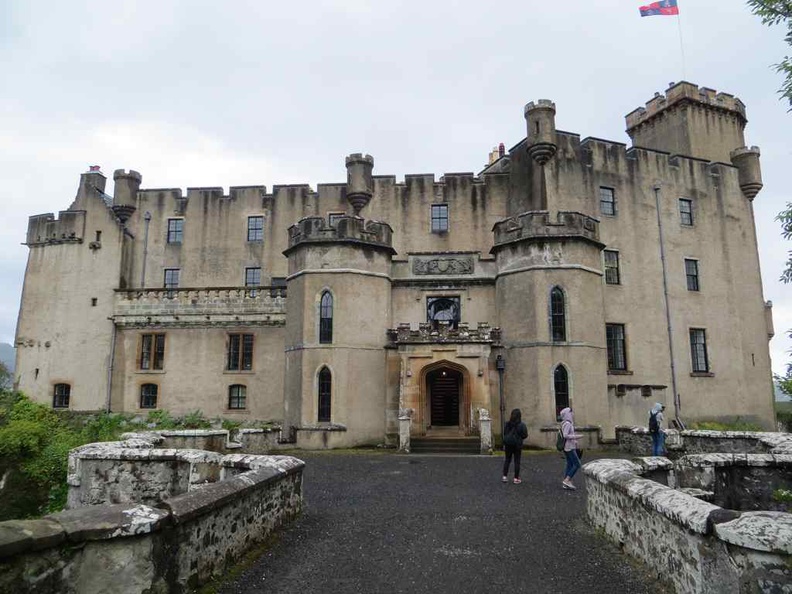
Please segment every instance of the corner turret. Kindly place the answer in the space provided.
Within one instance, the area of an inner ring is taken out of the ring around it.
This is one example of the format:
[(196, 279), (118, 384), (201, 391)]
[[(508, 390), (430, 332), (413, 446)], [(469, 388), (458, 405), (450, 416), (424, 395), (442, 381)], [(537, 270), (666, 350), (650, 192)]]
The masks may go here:
[(136, 209), (137, 194), (142, 182), (142, 175), (138, 172), (131, 169), (128, 173), (123, 169), (119, 169), (114, 171), (114, 180), (115, 184), (112, 209), (118, 219), (124, 224)]
[(747, 199), (752, 201), (753, 199), (763, 187), (760, 163), (760, 151), (758, 147), (752, 146), (751, 148), (743, 147), (733, 150), (730, 155), (732, 164), (738, 168), (739, 176), (739, 185), (744, 195)]
[(527, 127), (527, 149), (529, 154), (534, 161), (542, 166), (554, 156), (557, 149), (556, 140), (555, 118), (556, 110), (555, 104), (549, 100), (543, 99), (536, 102), (530, 102), (525, 106), (524, 111)]
[(347, 199), (352, 206), (356, 216), (367, 205), (373, 194), (373, 181), (372, 174), (374, 161), (372, 156), (359, 153), (355, 153), (346, 157), (347, 179)]

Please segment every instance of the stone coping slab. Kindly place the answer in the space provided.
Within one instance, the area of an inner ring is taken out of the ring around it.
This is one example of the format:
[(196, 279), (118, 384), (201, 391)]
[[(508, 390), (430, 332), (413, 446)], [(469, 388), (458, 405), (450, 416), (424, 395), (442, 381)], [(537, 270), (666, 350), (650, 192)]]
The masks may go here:
[(117, 504), (109, 505), (87, 506), (57, 513), (44, 517), (61, 525), (67, 539), (73, 543), (77, 543), (89, 540), (101, 540), (149, 533), (159, 528), (161, 524), (167, 520), (169, 515), (167, 511), (144, 505)]
[(0, 558), (8, 557), (16, 554), (44, 549), (58, 545), (66, 539), (65, 529), (57, 522), (47, 518), (36, 520), (13, 520), (0, 523)]
[(710, 454), (691, 454), (683, 456), (676, 461), (676, 465), (697, 468), (741, 466), (762, 467), (787, 467), (792, 466), (792, 455), (760, 454), (742, 454), (720, 453), (714, 453)]
[(764, 511), (744, 512), (737, 518), (726, 523), (715, 524), (714, 531), (719, 538), (728, 543), (750, 549), (775, 553), (792, 554), (792, 514), (782, 512)]

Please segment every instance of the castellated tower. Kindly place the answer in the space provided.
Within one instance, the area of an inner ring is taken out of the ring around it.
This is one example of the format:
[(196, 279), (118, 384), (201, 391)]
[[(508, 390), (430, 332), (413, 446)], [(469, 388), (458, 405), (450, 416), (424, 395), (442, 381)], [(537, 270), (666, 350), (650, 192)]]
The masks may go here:
[[(341, 447), (367, 442), (378, 443), (383, 440), (385, 429), (385, 396), (386, 356), (384, 350), (386, 332), (391, 323), (391, 287), (392, 229), (385, 223), (365, 220), (356, 216), (343, 216), (336, 219), (331, 227), (323, 217), (308, 217), (289, 228), (289, 247), (284, 252), (288, 259), (288, 303), (286, 319), (286, 361), (284, 426), (292, 431), (299, 447)], [(355, 201), (366, 194), (367, 185), (354, 185), (360, 181), (351, 168), (350, 183)], [(369, 156), (363, 163), (369, 173), (372, 162)], [(359, 155), (354, 155), (346, 160), (360, 163)], [(339, 430), (327, 431), (327, 423)]]

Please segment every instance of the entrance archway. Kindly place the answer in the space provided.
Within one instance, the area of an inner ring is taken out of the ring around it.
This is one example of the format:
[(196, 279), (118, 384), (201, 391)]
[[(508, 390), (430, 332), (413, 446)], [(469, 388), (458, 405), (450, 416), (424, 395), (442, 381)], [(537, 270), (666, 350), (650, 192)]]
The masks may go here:
[(447, 427), (460, 425), (460, 395), (462, 384), (462, 373), (447, 367), (442, 367), (429, 372), (426, 377), (427, 392), (429, 400), (429, 425), (433, 427)]

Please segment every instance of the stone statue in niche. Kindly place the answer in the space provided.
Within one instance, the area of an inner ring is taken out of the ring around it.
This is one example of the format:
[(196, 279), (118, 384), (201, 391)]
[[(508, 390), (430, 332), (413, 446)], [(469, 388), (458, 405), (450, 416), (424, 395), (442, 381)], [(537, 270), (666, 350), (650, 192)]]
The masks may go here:
[(417, 259), (413, 260), (413, 273), (417, 275), (450, 275), (473, 274), (474, 268), (474, 261), (472, 257), (464, 258), (445, 258)]

